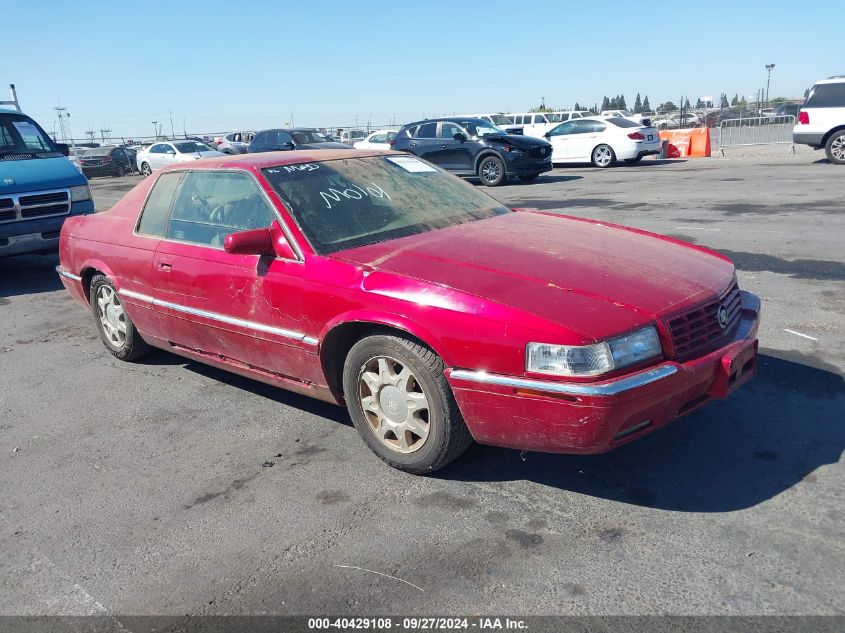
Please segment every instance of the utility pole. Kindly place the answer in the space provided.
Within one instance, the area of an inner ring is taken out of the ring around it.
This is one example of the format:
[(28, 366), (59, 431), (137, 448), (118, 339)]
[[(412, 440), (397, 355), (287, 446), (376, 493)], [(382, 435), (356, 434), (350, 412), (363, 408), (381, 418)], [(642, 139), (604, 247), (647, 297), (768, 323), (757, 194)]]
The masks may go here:
[(113, 131), (109, 128), (101, 128), (100, 131), (103, 144), (103, 145), (107, 145), (110, 140), (110, 132)]
[(158, 121), (153, 121), (152, 123), (154, 127), (154, 135), (153, 140), (157, 140), (158, 134)]
[(172, 111), (173, 110), (169, 111), (170, 118), (171, 134), (171, 140), (175, 138), (175, 134), (172, 115)]
[(765, 100), (767, 109), (769, 106), (769, 89), (770, 83), (771, 73), (775, 66), (775, 64), (766, 64), (765, 67), (767, 71), (768, 75), (767, 79), (766, 96)]

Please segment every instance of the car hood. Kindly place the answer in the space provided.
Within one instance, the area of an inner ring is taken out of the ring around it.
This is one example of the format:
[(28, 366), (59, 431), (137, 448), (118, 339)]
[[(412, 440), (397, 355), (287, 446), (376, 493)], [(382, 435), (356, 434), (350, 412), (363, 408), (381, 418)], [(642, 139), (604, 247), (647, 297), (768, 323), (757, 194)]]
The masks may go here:
[(320, 143), (305, 143), (296, 145), (296, 150), (305, 149), (352, 149), (352, 146), (344, 143), (336, 142), (322, 142)]
[(22, 160), (0, 160), (0, 195), (16, 193), (22, 193), (42, 190), (62, 188), (78, 185), (86, 184), (87, 180), (67, 158), (63, 156), (48, 158), (37, 158)]
[(519, 212), (335, 253), (334, 257), (368, 268), (412, 277), (522, 310), (581, 333), (586, 339), (599, 340), (654, 320), (680, 306), (713, 298), (726, 288), (734, 275), (734, 264), (716, 253), (651, 234), (597, 222), (531, 212)]
[(551, 144), (544, 140), (529, 136), (510, 134), (486, 136), (484, 140), (489, 145), (495, 145), (504, 144), (526, 149), (536, 147), (540, 147), (544, 146), (551, 147)]

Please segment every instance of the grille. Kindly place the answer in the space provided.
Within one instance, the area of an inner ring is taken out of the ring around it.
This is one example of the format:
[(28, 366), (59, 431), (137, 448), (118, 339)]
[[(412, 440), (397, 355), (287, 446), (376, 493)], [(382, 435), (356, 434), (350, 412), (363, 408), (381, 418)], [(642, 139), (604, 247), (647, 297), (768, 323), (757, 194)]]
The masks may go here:
[(17, 221), (25, 219), (64, 215), (70, 212), (71, 202), (68, 189), (32, 194), (13, 195), (10, 197), (0, 198), (0, 222), (4, 223)]
[(530, 150), (530, 154), (536, 158), (547, 158), (551, 157), (551, 148), (545, 147), (535, 147)]
[(46, 194), (31, 195), (19, 197), (19, 204), (23, 207), (60, 202), (66, 202), (68, 198), (68, 193), (64, 191), (54, 192)]
[[(717, 300), (701, 306), (669, 320), (669, 328), (673, 343), (677, 360), (684, 361), (701, 356), (719, 347), (726, 338), (732, 335), (739, 322), (741, 310), (741, 295), (735, 280), (724, 294)], [(718, 319), (718, 310), (722, 304), (727, 310), (727, 325), (722, 329)]]

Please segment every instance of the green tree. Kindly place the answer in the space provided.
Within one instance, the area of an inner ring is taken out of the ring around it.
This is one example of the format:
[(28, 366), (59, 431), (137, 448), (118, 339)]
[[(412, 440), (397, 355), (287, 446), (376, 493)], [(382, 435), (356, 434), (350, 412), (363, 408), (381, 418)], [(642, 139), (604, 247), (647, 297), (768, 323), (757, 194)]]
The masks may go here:
[(642, 111), (650, 111), (650, 106), (648, 96), (646, 95), (643, 101), (642, 106)]
[(689, 110), (691, 106), (688, 98), (686, 98), (683, 106), (684, 110)]
[(658, 106), (658, 110), (662, 111), (667, 112), (673, 111), (678, 109), (674, 103), (670, 101), (666, 101)]
[(607, 96), (604, 96), (601, 107), (602, 111), (611, 109), (611, 102), (608, 98)]
[(721, 95), (720, 108), (724, 109), (725, 108), (729, 107), (729, 105), (726, 94), (722, 93)]
[(573, 109), (577, 111), (582, 109), (578, 102), (576, 102)]
[(739, 99), (738, 94), (735, 94), (735, 95), (731, 101), (731, 106), (738, 106), (739, 104)]
[(696, 109), (700, 109), (704, 108), (704, 104), (700, 98), (698, 98), (696, 104)]
[(640, 113), (643, 111), (643, 107), (641, 97), (639, 92), (638, 92), (635, 99), (634, 106), (634, 113)]
[(748, 103), (745, 97), (743, 95), (742, 99), (739, 100), (737, 104), (739, 106), (744, 107), (748, 105)]
[(624, 95), (620, 94), (617, 98), (618, 100), (618, 104), (616, 109), (624, 110), (628, 110), (627, 109), (626, 101)]

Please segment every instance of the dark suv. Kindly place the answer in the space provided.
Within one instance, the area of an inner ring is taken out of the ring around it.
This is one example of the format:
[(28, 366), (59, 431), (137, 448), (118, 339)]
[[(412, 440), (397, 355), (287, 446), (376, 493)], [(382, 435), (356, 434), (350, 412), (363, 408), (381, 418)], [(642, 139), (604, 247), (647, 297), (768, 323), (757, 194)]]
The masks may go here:
[(504, 183), (509, 175), (514, 175), (526, 181), (535, 179), (539, 174), (551, 170), (551, 145), (546, 141), (532, 137), (508, 134), (487, 121), (478, 118), (456, 117), (452, 118), (430, 119), (407, 124), (401, 129), (392, 143), (393, 149), (412, 153), (457, 175), (464, 176), (478, 176), (486, 186), (497, 186)]
[(257, 132), (248, 146), (248, 153), (295, 150), (300, 149), (351, 149), (351, 145), (335, 142), (315, 129), (311, 128), (294, 128), (290, 129), (271, 129)]

